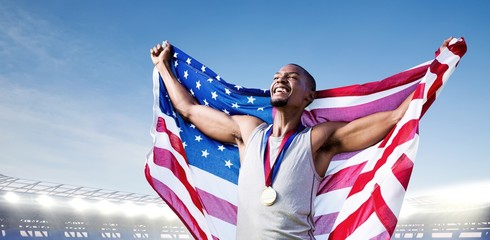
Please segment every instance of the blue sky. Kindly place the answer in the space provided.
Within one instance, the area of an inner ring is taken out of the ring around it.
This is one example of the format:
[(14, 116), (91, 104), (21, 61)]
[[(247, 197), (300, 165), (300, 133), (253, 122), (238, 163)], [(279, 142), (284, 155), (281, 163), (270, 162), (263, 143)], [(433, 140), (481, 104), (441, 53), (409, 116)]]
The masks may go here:
[(152, 141), (149, 131), (152, 123), (152, 91), (151, 80), (152, 66), (148, 51), (153, 45), (166, 39), (210, 67), (227, 81), (248, 87), (267, 88), (275, 72), (284, 64), (294, 62), (306, 67), (317, 79), (319, 89), (330, 88), (378, 80), (431, 59), (442, 41), (449, 36), (466, 37), (468, 51), (439, 98), (422, 120), (420, 148), (408, 194), (465, 184), (490, 182), (490, 162), (487, 157), (490, 116), (488, 90), (490, 86), (488, 74), (490, 49), (487, 43), (490, 36), (490, 4), (485, 1), (337, 1), (322, 1), (301, 4), (297, 1), (243, 1), (237, 2), (171, 1), (45, 1), (3, 0), (0, 10), (0, 173), (14, 177), (148, 194), (153, 194), (143, 175), (144, 162)]

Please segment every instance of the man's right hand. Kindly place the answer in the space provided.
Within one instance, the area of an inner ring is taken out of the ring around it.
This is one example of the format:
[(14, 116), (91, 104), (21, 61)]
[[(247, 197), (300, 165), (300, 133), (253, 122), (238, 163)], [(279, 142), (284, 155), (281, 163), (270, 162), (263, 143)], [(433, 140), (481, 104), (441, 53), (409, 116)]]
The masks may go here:
[(170, 59), (172, 55), (172, 46), (167, 42), (169, 41), (165, 41), (163, 46), (160, 44), (158, 44), (151, 49), (150, 50), (150, 56), (152, 61), (154, 65), (158, 65), (160, 63), (167, 63)]

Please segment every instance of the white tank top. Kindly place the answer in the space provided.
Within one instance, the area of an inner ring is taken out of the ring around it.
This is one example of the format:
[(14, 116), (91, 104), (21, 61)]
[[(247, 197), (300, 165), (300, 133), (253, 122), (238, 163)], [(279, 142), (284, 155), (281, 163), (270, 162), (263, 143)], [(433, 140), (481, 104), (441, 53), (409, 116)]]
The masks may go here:
[[(290, 146), (284, 154), (284, 158), (272, 185), (277, 194), (277, 198), (273, 206), (264, 206), (259, 199), (265, 186), (263, 158), (263, 138), (270, 125), (263, 123), (253, 131), (248, 142), (238, 180), (238, 202), (237, 239), (314, 239), (313, 233), (314, 229), (313, 217), (314, 213), (313, 205), (320, 182), (322, 178), (316, 173), (313, 161), (311, 149), (310, 128), (306, 128), (296, 135)], [(275, 155), (282, 139), (271, 137), (270, 150), (272, 154), (271, 161), (275, 160)]]

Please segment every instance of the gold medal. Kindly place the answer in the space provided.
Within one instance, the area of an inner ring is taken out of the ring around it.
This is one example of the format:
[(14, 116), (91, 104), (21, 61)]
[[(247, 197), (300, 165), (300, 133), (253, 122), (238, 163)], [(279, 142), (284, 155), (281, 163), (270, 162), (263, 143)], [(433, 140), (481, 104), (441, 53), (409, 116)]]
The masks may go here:
[(269, 206), (273, 205), (277, 197), (277, 193), (276, 192), (272, 187), (269, 186), (265, 188), (264, 189), (261, 195), (261, 201), (264, 205)]

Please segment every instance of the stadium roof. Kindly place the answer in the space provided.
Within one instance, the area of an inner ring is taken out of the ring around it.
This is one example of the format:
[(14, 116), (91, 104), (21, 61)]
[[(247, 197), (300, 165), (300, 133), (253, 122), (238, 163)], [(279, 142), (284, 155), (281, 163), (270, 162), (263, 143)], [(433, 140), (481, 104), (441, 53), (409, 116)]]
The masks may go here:
[(110, 200), (114, 202), (125, 202), (129, 201), (143, 203), (147, 203), (162, 204), (163, 202), (161, 198), (157, 196), (145, 195), (133, 193), (102, 189), (98, 188), (93, 188), (63, 184), (29, 180), (11, 177), (0, 174), (0, 191), (37, 194), (61, 197), (78, 197), (90, 200)]

